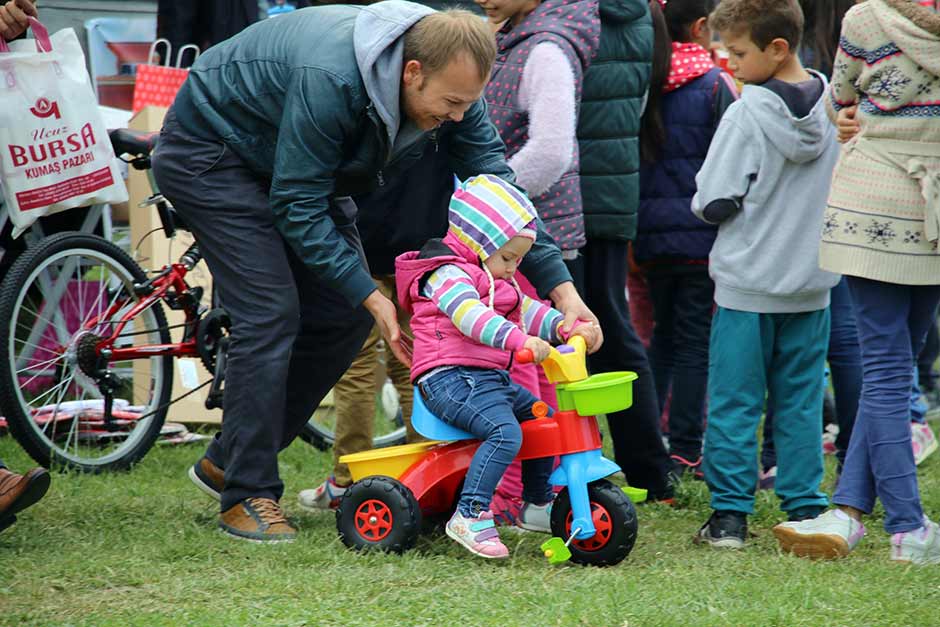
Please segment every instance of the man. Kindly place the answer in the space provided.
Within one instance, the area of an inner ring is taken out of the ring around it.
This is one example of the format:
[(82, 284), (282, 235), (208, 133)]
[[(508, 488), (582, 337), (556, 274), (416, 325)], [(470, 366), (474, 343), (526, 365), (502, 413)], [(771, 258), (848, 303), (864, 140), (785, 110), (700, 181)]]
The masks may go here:
[(616, 458), (630, 484), (649, 489), (649, 500), (671, 501), (674, 492), (669, 478), (670, 462), (661, 438), (659, 426), (660, 409), (646, 352), (633, 327), (624, 294), (627, 271), (628, 242), (635, 237), (639, 191), (639, 132), (641, 115), (648, 85), (653, 42), (653, 29), (646, 0), (603, 0), (600, 5), (601, 30), (599, 51), (585, 75), (578, 129), (581, 160), (581, 180), (587, 242), (573, 268), (587, 301), (600, 317), (601, 325), (612, 337), (588, 362), (594, 372), (628, 370), (640, 375), (634, 386), (634, 402), (632, 408), (607, 416)]
[[(439, 13), (420, 5), (394, 0), (365, 7), (337, 6), (309, 8), (259, 23), (202, 54), (167, 115), (153, 164), (158, 184), (196, 236), (233, 323), (227, 364), (222, 432), (189, 474), (203, 490), (221, 499), (220, 527), (231, 536), (262, 542), (292, 541), (296, 534), (277, 503), (284, 489), (277, 471), (277, 452), (289, 444), (361, 347), (374, 320), (393, 354), (406, 365), (394, 304), (377, 290), (363, 262), (355, 225), (356, 207), (347, 195), (365, 191), (399, 174), (421, 153), (430, 133), (443, 123), (457, 127), (447, 157), (460, 178), (491, 172), (512, 181), (500, 142), (480, 98), (495, 56), (495, 44), (484, 22), (462, 10)], [(543, 233), (528, 262), (535, 282), (573, 322), (576, 317), (595, 320), (580, 300), (550, 238)]]

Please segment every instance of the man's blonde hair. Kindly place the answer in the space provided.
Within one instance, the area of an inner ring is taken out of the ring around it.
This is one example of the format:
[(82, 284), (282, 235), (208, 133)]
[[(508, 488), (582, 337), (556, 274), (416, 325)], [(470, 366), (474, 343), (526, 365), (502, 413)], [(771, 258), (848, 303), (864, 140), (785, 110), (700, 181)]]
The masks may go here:
[(449, 9), (428, 15), (414, 24), (404, 35), (404, 61), (416, 60), (420, 63), (425, 74), (430, 75), (436, 73), (461, 54), (465, 54), (476, 63), (481, 80), (485, 81), (489, 78), (496, 55), (495, 37), (487, 23), (479, 16), (469, 11), (457, 9)]

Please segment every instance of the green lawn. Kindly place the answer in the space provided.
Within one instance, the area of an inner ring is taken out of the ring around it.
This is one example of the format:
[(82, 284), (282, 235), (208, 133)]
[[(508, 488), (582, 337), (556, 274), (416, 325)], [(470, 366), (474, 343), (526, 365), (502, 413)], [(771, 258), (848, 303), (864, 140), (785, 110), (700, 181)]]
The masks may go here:
[[(0, 536), (0, 625), (299, 625), (610, 626), (917, 626), (940, 625), (940, 567), (903, 567), (888, 561), (888, 538), (877, 519), (869, 520), (869, 536), (852, 556), (840, 562), (815, 563), (779, 554), (770, 527), (782, 518), (773, 495), (761, 494), (750, 526), (757, 536), (743, 552), (721, 552), (691, 545), (690, 537), (708, 515), (707, 489), (699, 482), (682, 485), (677, 509), (659, 505), (641, 507), (639, 540), (630, 557), (615, 568), (549, 567), (539, 552), (540, 536), (502, 534), (513, 556), (500, 564), (476, 560), (441, 534), (421, 538), (416, 549), (403, 556), (353, 554), (338, 541), (332, 515), (304, 515), (293, 504), (297, 491), (323, 479), (331, 457), (298, 441), (281, 458), (281, 473), (287, 484), (285, 503), (301, 532), (293, 545), (261, 546), (227, 539), (216, 530), (214, 504), (190, 484), (185, 470), (201, 453), (201, 445), (154, 449), (131, 473), (99, 476), (55, 475), (49, 495)], [(921, 466), (921, 487), (927, 511), (940, 518), (940, 454)], [(0, 458), (20, 471), (32, 465), (10, 437), (0, 438)], [(831, 489), (832, 459), (826, 486)]]

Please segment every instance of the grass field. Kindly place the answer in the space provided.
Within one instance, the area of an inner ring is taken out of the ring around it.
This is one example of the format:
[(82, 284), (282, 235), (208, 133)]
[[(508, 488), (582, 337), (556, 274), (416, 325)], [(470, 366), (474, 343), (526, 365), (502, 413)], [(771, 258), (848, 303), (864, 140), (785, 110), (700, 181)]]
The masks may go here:
[[(286, 485), (284, 504), (301, 531), (292, 545), (262, 546), (227, 539), (216, 530), (216, 507), (186, 479), (186, 469), (201, 453), (201, 446), (157, 447), (130, 473), (99, 476), (55, 475), (49, 495), (0, 536), (0, 625), (144, 625), (505, 626), (585, 625), (590, 626), (927, 626), (940, 625), (940, 567), (903, 567), (888, 562), (889, 543), (878, 516), (868, 521), (869, 536), (850, 558), (837, 562), (810, 562), (780, 554), (769, 528), (783, 517), (772, 494), (760, 493), (750, 527), (757, 535), (742, 552), (721, 552), (691, 545), (690, 537), (708, 515), (707, 491), (701, 482), (683, 483), (676, 508), (658, 505), (640, 507), (638, 544), (625, 562), (608, 569), (547, 565), (537, 548), (545, 536), (503, 534), (512, 558), (496, 564), (475, 559), (441, 533), (421, 538), (416, 549), (402, 556), (351, 553), (337, 539), (333, 516), (303, 514), (294, 504), (297, 491), (321, 480), (330, 466), (330, 456), (298, 441), (281, 456), (280, 469)], [(921, 487), (927, 513), (940, 518), (940, 454), (920, 467)], [(0, 456), (12, 469), (23, 470), (32, 465), (10, 437), (0, 438)], [(826, 489), (831, 489), (832, 463), (829, 459)]]

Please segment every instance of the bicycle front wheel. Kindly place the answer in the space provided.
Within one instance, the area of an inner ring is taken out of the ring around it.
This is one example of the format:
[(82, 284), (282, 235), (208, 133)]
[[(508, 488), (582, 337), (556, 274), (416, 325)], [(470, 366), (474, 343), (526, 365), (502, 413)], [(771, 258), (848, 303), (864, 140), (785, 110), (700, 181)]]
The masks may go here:
[[(119, 247), (97, 236), (65, 232), (45, 239), (26, 251), (13, 265), (0, 286), (0, 340), (0, 405), (12, 434), (37, 463), (89, 472), (127, 469), (145, 455), (159, 435), (166, 415), (172, 387), (172, 357), (164, 355), (124, 361), (111, 361), (100, 356), (97, 345), (114, 334), (118, 323), (126, 322), (111, 349), (170, 343), (170, 333), (159, 301), (125, 321), (140, 299), (133, 286), (146, 280), (145, 272)], [(114, 400), (112, 416), (105, 416), (102, 384), (110, 386)], [(108, 373), (108, 383), (103, 383), (102, 373)]]

